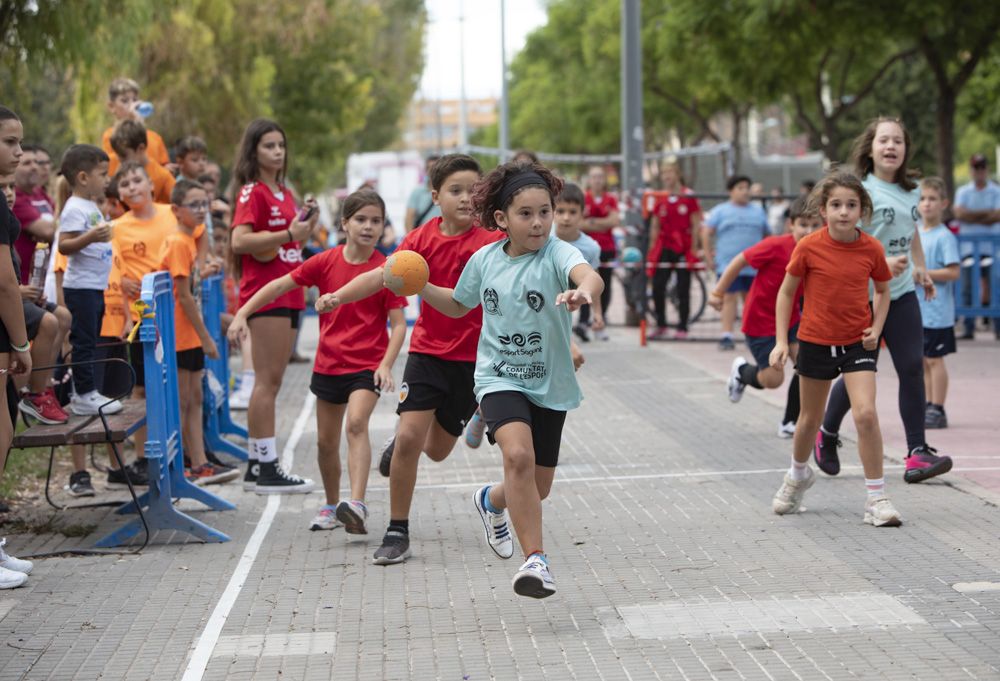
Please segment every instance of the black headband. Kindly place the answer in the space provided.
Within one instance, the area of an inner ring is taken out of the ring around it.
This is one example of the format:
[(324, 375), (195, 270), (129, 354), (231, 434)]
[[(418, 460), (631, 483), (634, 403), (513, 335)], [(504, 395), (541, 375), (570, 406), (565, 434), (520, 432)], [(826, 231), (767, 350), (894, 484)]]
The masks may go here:
[(500, 193), (500, 197), (499, 206), (504, 207), (508, 205), (515, 193), (519, 190), (528, 186), (540, 186), (549, 191), (548, 184), (541, 175), (531, 169), (517, 174), (505, 181)]

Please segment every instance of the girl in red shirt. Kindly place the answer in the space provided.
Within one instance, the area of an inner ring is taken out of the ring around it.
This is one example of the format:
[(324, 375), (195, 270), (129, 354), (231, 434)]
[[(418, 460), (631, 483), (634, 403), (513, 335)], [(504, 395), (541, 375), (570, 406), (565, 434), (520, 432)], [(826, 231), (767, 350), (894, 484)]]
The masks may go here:
[[(296, 206), (292, 193), (284, 184), (288, 163), (285, 132), (276, 122), (258, 118), (249, 124), (242, 139), (235, 166), (235, 181), (242, 187), (237, 198), (232, 223), (231, 251), (238, 258), (239, 298), (241, 306), (267, 284), (288, 274), (302, 262), (300, 243), (308, 238), (316, 225), (316, 212), (304, 220), (296, 218)], [(247, 322), (251, 339), (255, 381), (248, 410), (249, 450), (250, 457), (243, 487), (261, 493), (309, 493), (314, 487), (313, 481), (285, 473), (279, 465), (275, 436), (275, 402), (291, 352), (304, 303), (304, 294), (300, 287), (295, 287), (253, 313)]]
[[(363, 188), (349, 196), (343, 203), (342, 226), (348, 237), (345, 244), (316, 255), (289, 273), (270, 282), (260, 289), (237, 311), (228, 334), (235, 341), (247, 333), (248, 319), (275, 300), (303, 286), (317, 286), (321, 294), (315, 308), (322, 314), (320, 339), (310, 388), (317, 397), (318, 459), (327, 501), (310, 523), (311, 530), (335, 529), (343, 523), (350, 534), (367, 534), (366, 522), (368, 511), (364, 501), (371, 461), (368, 423), (381, 392), (395, 390), (391, 369), (406, 337), (406, 323), (403, 312), (407, 300), (384, 288), (376, 295), (329, 310), (329, 295), (357, 276), (372, 270), (381, 270), (387, 258), (375, 250), (385, 225), (385, 205), (378, 193)], [(340, 501), (340, 440), (345, 414), (347, 419), (348, 467), (351, 489), (351, 500)], [(387, 318), (391, 327), (391, 335), (386, 332)]]
[[(883, 445), (875, 406), (877, 345), (889, 310), (889, 281), (892, 277), (879, 242), (856, 227), (862, 217), (870, 218), (873, 202), (857, 177), (847, 172), (838, 171), (827, 176), (814, 190), (809, 203), (816, 204), (828, 227), (802, 238), (794, 249), (776, 302), (776, 344), (770, 355), (771, 366), (781, 369), (789, 356), (789, 325), (793, 303), (800, 282), (804, 289), (804, 307), (798, 333), (799, 349), (796, 367), (800, 380), (801, 410), (795, 433), (792, 465), (772, 502), (774, 513), (781, 515), (797, 511), (815, 479), (809, 460), (833, 380), (842, 375), (849, 395), (858, 435), (858, 448), (864, 471), (867, 494), (863, 521), (874, 526), (898, 526), (902, 519), (885, 494), (883, 471)], [(874, 280), (875, 295), (869, 308), (868, 295), (869, 281)]]

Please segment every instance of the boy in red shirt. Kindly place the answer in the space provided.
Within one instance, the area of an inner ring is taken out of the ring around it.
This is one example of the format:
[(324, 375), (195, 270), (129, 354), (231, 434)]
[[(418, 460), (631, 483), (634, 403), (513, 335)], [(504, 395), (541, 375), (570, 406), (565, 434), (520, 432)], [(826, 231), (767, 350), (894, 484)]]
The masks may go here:
[[(411, 337), (410, 348), (401, 386), (397, 411), (400, 417), (397, 433), (385, 446), (379, 466), (381, 474), (390, 476), (390, 522), (381, 546), (374, 554), (375, 565), (402, 563), (410, 554), (408, 519), (421, 451), (434, 461), (443, 461), (449, 454), (478, 406), (474, 391), (474, 369), (482, 317), (481, 307), (456, 320), (427, 305), (423, 305)], [(438, 160), (431, 171), (432, 199), (440, 206), (442, 214), (407, 234), (398, 250), (414, 250), (426, 259), (430, 273), (429, 282), (442, 287), (454, 287), (470, 257), (482, 247), (504, 238), (504, 232), (489, 231), (474, 223), (471, 192), (480, 178), (480, 169), (476, 160), (464, 154), (450, 154)], [(384, 289), (382, 271), (376, 270), (359, 276), (328, 298), (329, 309), (373, 295)]]
[(200, 280), (197, 262), (198, 247), (194, 234), (196, 229), (203, 224), (209, 205), (208, 195), (202, 186), (189, 180), (181, 180), (174, 187), (171, 198), (171, 208), (177, 220), (177, 229), (165, 238), (161, 252), (159, 269), (169, 272), (173, 280), (175, 303), (174, 319), (182, 443), (185, 455), (190, 461), (189, 480), (198, 485), (227, 482), (240, 476), (240, 471), (233, 467), (216, 465), (208, 461), (205, 453), (202, 418), (202, 376), (205, 365), (205, 356), (215, 359), (219, 357), (219, 352), (203, 321), (196, 296), (200, 291)]
[[(593, 238), (601, 248), (600, 258), (602, 265), (598, 271), (604, 282), (604, 288), (601, 297), (601, 308), (606, 316), (610, 304), (612, 269), (607, 263), (615, 260), (617, 256), (616, 244), (611, 230), (620, 224), (618, 205), (616, 198), (606, 191), (607, 185), (606, 175), (602, 166), (592, 166), (588, 173), (588, 188), (585, 194), (585, 220), (583, 231)], [(590, 306), (583, 306), (580, 310), (578, 335), (585, 341), (590, 340), (585, 333), (590, 324)], [(609, 340), (606, 328), (594, 330), (595, 339)]]
[[(808, 206), (807, 197), (799, 197), (790, 207), (786, 234), (767, 238), (745, 250), (734, 258), (720, 277), (709, 297), (709, 304), (717, 310), (721, 310), (725, 293), (739, 275), (741, 270), (748, 266), (758, 270), (747, 297), (743, 318), (742, 329), (755, 363), (750, 365), (742, 356), (734, 358), (727, 387), (729, 398), (734, 403), (739, 402), (747, 385), (760, 389), (774, 389), (780, 387), (784, 380), (783, 368), (770, 367), (769, 356), (775, 345), (775, 304), (787, 267), (796, 244), (805, 236), (822, 227), (822, 220), (818, 212)], [(799, 409), (798, 380), (795, 374), (789, 386), (785, 417), (778, 431), (778, 436), (787, 439), (793, 436)], [(789, 330), (789, 340), (793, 361), (797, 354), (796, 331), (800, 317), (802, 291), (801, 286), (797, 292), (791, 314)]]

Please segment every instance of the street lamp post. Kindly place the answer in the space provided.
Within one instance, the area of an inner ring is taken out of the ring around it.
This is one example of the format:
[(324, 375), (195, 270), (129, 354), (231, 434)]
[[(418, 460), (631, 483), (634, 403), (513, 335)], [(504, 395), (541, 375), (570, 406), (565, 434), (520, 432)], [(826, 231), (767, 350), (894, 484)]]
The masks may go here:
[[(641, 43), (641, 0), (621, 0), (621, 72), (622, 94), (621, 104), (622, 192), (627, 244), (638, 246), (644, 254), (647, 250), (648, 235), (641, 220), (641, 205), (643, 185), (642, 168), (644, 150)], [(634, 269), (629, 278), (628, 292), (629, 308), (626, 322), (631, 325), (638, 325), (639, 315), (645, 315), (646, 303), (646, 274), (644, 266)]]

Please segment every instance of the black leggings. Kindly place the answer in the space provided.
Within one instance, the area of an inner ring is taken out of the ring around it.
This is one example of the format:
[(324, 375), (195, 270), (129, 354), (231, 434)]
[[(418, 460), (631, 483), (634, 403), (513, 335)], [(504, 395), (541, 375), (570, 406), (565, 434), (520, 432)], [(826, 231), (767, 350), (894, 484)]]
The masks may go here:
[[(905, 431), (908, 449), (912, 449), (926, 444), (924, 418), (926, 406), (925, 389), (923, 378), (923, 335), (922, 318), (916, 292), (910, 292), (891, 302), (882, 336), (888, 349), (899, 380), (898, 404)], [(823, 425), (825, 431), (832, 434), (838, 432), (842, 421), (851, 407), (842, 377), (836, 381), (831, 391)]]
[[(654, 305), (656, 314), (657, 326), (663, 327), (667, 326), (666, 311), (666, 290), (672, 273), (676, 273), (679, 314), (678, 330), (687, 331), (690, 309), (690, 271), (685, 267), (675, 269), (662, 267), (657, 267), (652, 280)], [(685, 255), (666, 249), (660, 251), (659, 263), (686, 264)]]
[[(604, 283), (604, 289), (600, 297), (602, 310), (606, 321), (608, 308), (610, 303), (613, 272), (613, 267), (605, 264), (615, 260), (616, 256), (615, 251), (602, 251), (600, 255), (601, 267), (597, 270)], [(580, 308), (579, 323), (583, 325), (589, 324), (591, 315), (590, 305), (585, 305)]]

